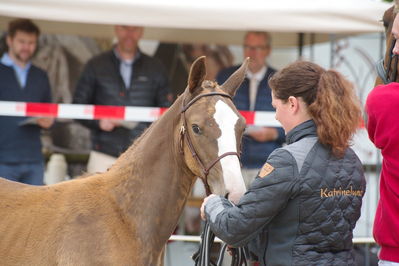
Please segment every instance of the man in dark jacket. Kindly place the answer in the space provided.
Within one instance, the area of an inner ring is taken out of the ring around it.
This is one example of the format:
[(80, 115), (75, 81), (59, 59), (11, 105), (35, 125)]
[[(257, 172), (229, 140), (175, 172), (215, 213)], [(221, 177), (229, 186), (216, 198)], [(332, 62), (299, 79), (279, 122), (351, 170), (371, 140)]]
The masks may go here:
[[(239, 89), (238, 89), (234, 98), (234, 103), (239, 110), (260, 111), (275, 111), (272, 106), (271, 91), (267, 81), (273, 74), (276, 70), (266, 64), (266, 58), (271, 54), (271, 38), (268, 32), (249, 32), (245, 35), (244, 42), (244, 57), (250, 57), (250, 63), (246, 78)], [(264, 159), (268, 157), (273, 150), (280, 147), (284, 141), (284, 132), (282, 128), (249, 126), (243, 138), (241, 160), (243, 166), (242, 173), (247, 187), (256, 176), (257, 173), (264, 163)], [(217, 78), (218, 84), (223, 84), (228, 77), (238, 69), (238, 65), (223, 70), (218, 74)]]
[[(112, 50), (103, 53), (90, 60), (86, 65), (76, 88), (73, 102), (79, 104), (111, 105), (124, 106), (149, 106), (168, 107), (170, 103), (168, 99), (169, 90), (166, 72), (161, 63), (140, 51), (137, 44), (143, 33), (143, 28), (134, 26), (120, 26), (115, 26), (115, 31), (118, 41)], [(81, 122), (91, 130), (92, 147), (88, 167), (88, 172), (101, 172), (106, 170), (122, 152), (126, 150), (130, 145), (144, 130), (149, 125), (148, 123), (124, 122), (116, 120), (103, 119), (98, 121), (83, 121)]]

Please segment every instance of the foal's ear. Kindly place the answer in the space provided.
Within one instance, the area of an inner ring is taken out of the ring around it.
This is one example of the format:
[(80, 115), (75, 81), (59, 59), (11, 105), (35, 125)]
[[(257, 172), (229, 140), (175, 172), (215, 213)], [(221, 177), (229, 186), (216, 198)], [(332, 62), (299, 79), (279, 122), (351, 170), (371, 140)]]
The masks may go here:
[(227, 93), (233, 97), (235, 96), (236, 91), (240, 86), (244, 79), (246, 74), (249, 62), (249, 57), (247, 57), (244, 61), (240, 68), (235, 71), (220, 87), (223, 90)]
[(205, 57), (206, 56), (202, 56), (200, 57), (194, 61), (191, 67), (188, 80), (188, 88), (190, 93), (193, 93), (196, 88), (200, 87), (205, 78), (206, 74)]

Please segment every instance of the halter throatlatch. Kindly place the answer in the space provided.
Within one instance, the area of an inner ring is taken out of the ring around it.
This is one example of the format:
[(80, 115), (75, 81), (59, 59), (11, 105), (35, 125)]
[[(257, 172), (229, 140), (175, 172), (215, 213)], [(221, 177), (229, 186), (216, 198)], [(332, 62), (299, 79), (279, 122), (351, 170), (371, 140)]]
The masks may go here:
[(185, 139), (192, 155), (196, 160), (200, 167), (202, 171), (203, 176), (200, 177), (204, 184), (206, 190), (206, 194), (209, 195), (211, 194), (210, 186), (209, 186), (207, 178), (210, 170), (215, 165), (223, 158), (230, 155), (236, 155), (239, 159), (239, 154), (236, 152), (227, 152), (214, 159), (207, 167), (205, 165), (196, 152), (191, 140), (190, 135), (187, 131), (187, 123), (185, 115), (185, 111), (194, 103), (199, 99), (203, 97), (213, 96), (217, 95), (225, 97), (232, 99), (230, 95), (224, 93), (218, 92), (211, 92), (209, 93), (201, 94), (195, 97), (189, 102), (185, 106), (183, 99), (183, 104), (181, 112), (181, 117), (183, 122), (180, 131), (180, 149), (181, 153), (184, 153), (184, 149), (183, 144)]

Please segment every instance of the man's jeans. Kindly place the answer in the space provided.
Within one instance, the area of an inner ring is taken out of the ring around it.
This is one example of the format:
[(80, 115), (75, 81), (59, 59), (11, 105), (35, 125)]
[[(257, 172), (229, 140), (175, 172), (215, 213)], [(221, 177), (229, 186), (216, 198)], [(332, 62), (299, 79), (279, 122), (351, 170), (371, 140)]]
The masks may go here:
[(0, 163), (0, 177), (2, 177), (10, 180), (28, 184), (35, 185), (43, 185), (44, 167), (43, 163)]

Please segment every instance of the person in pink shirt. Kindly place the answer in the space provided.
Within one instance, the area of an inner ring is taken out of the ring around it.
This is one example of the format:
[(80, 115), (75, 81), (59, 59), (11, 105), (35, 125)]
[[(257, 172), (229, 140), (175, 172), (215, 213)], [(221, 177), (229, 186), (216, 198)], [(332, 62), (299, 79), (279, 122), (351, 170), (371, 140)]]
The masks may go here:
[[(375, 87), (368, 96), (366, 103), (367, 120), (367, 128), (370, 140), (380, 149), (383, 157), (382, 168), (380, 179), (380, 196), (374, 222), (373, 233), (375, 239), (381, 248), (379, 254), (379, 266), (399, 266), (399, 116), (399, 84), (392, 75), (394, 81), (389, 83), (389, 80), (385, 79), (386, 84)], [(387, 43), (393, 43), (391, 47), (387, 47), (388, 53), (395, 55), (399, 55), (399, 16), (397, 16), (399, 4), (399, 0), (396, 0), (395, 8), (388, 10), (384, 16), (384, 23), (387, 27), (394, 16), (395, 17), (390, 35), (388, 26), (387, 37)]]

